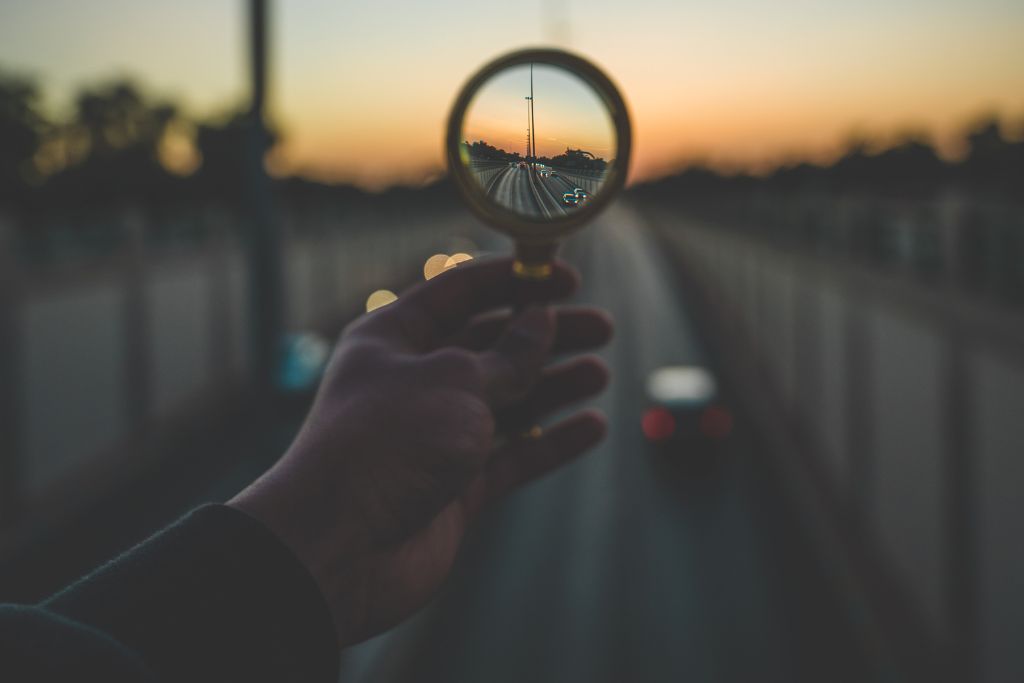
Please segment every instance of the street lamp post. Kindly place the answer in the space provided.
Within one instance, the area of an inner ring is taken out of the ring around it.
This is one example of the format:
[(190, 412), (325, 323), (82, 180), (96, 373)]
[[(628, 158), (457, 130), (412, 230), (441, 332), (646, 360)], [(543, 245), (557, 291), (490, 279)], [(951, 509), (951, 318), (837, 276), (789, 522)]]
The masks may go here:
[(250, 270), (250, 310), (252, 325), (255, 373), (260, 388), (268, 393), (272, 391), (283, 327), (283, 265), (281, 259), (281, 236), (270, 182), (263, 165), (269, 138), (264, 119), (265, 102), (267, 91), (267, 52), (268, 0), (249, 0), (250, 52), (250, 78), (251, 90), (247, 126), (247, 153), (244, 182)]
[(524, 98), (527, 102), (527, 122), (526, 155), (526, 160), (531, 161), (532, 154), (531, 150), (532, 132), (531, 120), (532, 98), (528, 96)]

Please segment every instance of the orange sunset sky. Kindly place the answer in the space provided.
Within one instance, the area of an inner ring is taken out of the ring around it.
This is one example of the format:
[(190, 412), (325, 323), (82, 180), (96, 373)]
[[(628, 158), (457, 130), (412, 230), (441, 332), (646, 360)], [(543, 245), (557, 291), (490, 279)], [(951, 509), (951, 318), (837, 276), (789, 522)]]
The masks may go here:
[[(616, 159), (614, 126), (599, 97), (585, 82), (559, 67), (538, 64), (533, 67), (532, 89), (534, 105), (531, 124), (536, 127), (534, 146), (539, 157), (552, 157), (569, 149), (584, 149), (606, 160)], [(526, 155), (527, 102), (524, 98), (531, 93), (531, 68), (523, 64), (495, 75), (478, 90), (468, 109), (464, 122), (463, 139), (469, 141), (482, 140), (501, 149)]]
[[(678, 0), (636, 0), (631, 2), (530, 0), (512, 3), (439, 0), (428, 2), (292, 0), (272, 5), (272, 111), (286, 135), (272, 167), (279, 173), (301, 173), (325, 180), (355, 182), (370, 188), (424, 181), (442, 172), (444, 120), (457, 89), (478, 66), (502, 52), (529, 45), (552, 44), (583, 54), (602, 66), (622, 89), (634, 118), (633, 180), (660, 175), (698, 157), (725, 167), (754, 168), (795, 156), (828, 159), (854, 130), (878, 138), (913, 129), (931, 132), (950, 153), (952, 134), (975, 115), (994, 110), (1024, 128), (1024, 4), (1018, 0), (867, 0), (839, 3), (804, 0), (687, 2)], [(0, 8), (0, 70), (35, 77), (42, 86), (47, 106), (56, 114), (69, 109), (75, 88), (128, 74), (153, 94), (179, 102), (191, 116), (213, 116), (242, 101), (246, 93), (244, 3), (237, 0), (183, 0), (157, 3), (140, 0), (12, 0)]]

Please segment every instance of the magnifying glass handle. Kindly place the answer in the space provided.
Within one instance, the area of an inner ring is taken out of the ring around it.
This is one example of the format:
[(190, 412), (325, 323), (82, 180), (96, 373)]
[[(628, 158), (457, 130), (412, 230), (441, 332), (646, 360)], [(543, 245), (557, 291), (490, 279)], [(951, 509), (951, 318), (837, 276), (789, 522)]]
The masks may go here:
[(539, 293), (543, 288), (541, 284), (550, 277), (553, 272), (553, 263), (558, 246), (556, 242), (538, 244), (525, 244), (517, 243), (515, 259), (512, 266), (516, 281), (516, 286), (514, 296), (516, 312), (520, 311), (540, 299)]
[(516, 258), (513, 262), (513, 273), (519, 280), (529, 282), (537, 282), (547, 280), (553, 271), (553, 267), (550, 261), (542, 263), (528, 263)]

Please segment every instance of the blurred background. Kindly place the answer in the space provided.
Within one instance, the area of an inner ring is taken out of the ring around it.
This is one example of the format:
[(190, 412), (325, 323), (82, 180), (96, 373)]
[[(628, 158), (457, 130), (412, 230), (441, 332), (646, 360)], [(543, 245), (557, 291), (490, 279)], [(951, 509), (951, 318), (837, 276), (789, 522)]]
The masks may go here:
[(816, 3), (534, 0), (514, 4), (291, 1), (14, 1), (0, 9), (0, 601), (36, 601), (201, 502), (225, 500), (275, 460), (300, 424), (333, 339), (346, 322), (449, 266), (511, 248), (468, 214), (444, 175), (443, 134), (447, 110), (463, 81), (492, 56), (527, 45), (553, 45), (581, 53), (609, 72), (630, 104), (636, 138), (629, 185), (622, 198), (561, 252), (584, 273), (579, 300), (608, 307), (617, 318), (618, 336), (605, 354), (615, 374), (611, 390), (597, 402), (612, 418), (610, 438), (591, 456), (510, 499), (479, 526), (446, 589), (425, 612), (396, 630), (343, 654), (343, 680), (1018, 681), (1024, 679), (1024, 549), (1024, 464), (1024, 59), (1024, 4), (1007, 0)]

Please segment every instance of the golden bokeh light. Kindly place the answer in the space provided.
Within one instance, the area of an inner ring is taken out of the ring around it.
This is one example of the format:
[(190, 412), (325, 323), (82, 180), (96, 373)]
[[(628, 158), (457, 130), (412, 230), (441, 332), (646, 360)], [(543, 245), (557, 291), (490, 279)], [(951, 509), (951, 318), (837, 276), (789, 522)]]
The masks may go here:
[(454, 267), (448, 264), (450, 258), (448, 254), (438, 253), (428, 258), (425, 262), (423, 268), (424, 279), (429, 280), (438, 275), (450, 267)]
[(369, 295), (366, 301), (366, 312), (370, 312), (393, 302), (399, 297), (393, 292), (386, 289), (381, 289), (373, 292)]
[(445, 269), (454, 267), (461, 263), (472, 260), (473, 256), (467, 253), (459, 252), (448, 257), (445, 263)]

